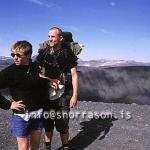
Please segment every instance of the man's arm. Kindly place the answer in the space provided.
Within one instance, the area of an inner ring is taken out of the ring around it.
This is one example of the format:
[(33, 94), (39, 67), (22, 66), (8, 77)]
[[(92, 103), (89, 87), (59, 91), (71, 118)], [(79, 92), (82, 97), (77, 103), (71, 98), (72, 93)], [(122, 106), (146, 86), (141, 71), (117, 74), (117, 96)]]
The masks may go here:
[(77, 101), (78, 91), (79, 81), (78, 77), (77, 68), (75, 67), (74, 66), (71, 70), (72, 79), (73, 93), (73, 94), (70, 101), (70, 107), (75, 107), (77, 105)]
[[(8, 72), (7, 74), (8, 70), (6, 67), (5, 69), (0, 72), (0, 89), (7, 88), (8, 86), (8, 81), (9, 83), (8, 76)], [(5, 97), (1, 95), (1, 92), (0, 94), (0, 108), (5, 109), (9, 109), (11, 105), (11, 102), (5, 98)]]
[[(0, 92), (0, 108), (5, 109), (14, 109), (19, 110), (26, 107), (25, 106), (25, 105), (22, 104), (22, 101), (16, 101), (18, 102), (14, 101), (12, 102), (8, 100), (3, 96), (2, 96)], [(0, 72), (0, 89), (7, 88), (9, 87), (9, 83), (13, 81), (8, 79), (10, 78), (8, 76), (10, 75), (11, 77), (12, 73), (8, 70), (10, 69), (8, 68), (5, 69)]]
[(11, 102), (6, 99), (5, 97), (0, 94), (0, 108), (5, 109), (9, 109), (11, 105)]
[(14, 101), (12, 102), (8, 100), (3, 96), (0, 94), (0, 108), (7, 110), (6, 109), (20, 110), (26, 107), (25, 106), (24, 104), (22, 104), (22, 101), (16, 101), (18, 102)]
[(25, 105), (21, 102), (23, 101), (15, 101), (11, 102), (11, 104), (10, 109), (15, 110), (21, 111), (20, 110), (25, 108)]

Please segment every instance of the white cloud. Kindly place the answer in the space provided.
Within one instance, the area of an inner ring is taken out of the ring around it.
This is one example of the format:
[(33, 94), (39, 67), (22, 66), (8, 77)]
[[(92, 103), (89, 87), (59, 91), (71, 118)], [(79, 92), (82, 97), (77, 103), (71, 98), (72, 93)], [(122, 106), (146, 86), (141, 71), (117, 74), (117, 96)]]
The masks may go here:
[(110, 1), (110, 4), (112, 7), (116, 6), (116, 3), (112, 1), (111, 3)]
[(60, 7), (53, 3), (50, 3), (48, 0), (47, 2), (44, 0), (26, 0), (33, 3), (37, 5), (43, 6), (48, 8), (52, 8), (52, 7), (56, 8), (60, 8)]
[(62, 27), (68, 31), (68, 30), (71, 31), (69, 30), (73, 31), (78, 32), (80, 31), (78, 27), (74, 26), (64, 26)]
[(38, 5), (43, 5), (44, 3), (40, 0), (27, 0), (34, 3)]
[(105, 34), (111, 34), (111, 32), (103, 28), (101, 28), (100, 31), (101, 32)]

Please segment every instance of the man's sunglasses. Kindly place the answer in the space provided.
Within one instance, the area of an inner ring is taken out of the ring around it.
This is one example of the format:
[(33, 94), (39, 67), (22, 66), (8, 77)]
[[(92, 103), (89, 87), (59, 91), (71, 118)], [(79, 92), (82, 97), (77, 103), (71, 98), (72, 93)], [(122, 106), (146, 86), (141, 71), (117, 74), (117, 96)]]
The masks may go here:
[(16, 57), (20, 58), (24, 55), (22, 55), (18, 53), (14, 54), (16, 53), (11, 53), (12, 58), (13, 57), (18, 56)]

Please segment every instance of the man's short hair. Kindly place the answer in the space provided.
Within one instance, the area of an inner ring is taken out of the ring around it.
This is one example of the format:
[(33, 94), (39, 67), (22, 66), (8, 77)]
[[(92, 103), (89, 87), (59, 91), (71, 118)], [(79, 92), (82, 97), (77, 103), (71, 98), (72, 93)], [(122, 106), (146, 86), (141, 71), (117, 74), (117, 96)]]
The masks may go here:
[(49, 31), (52, 30), (58, 30), (59, 34), (59, 36), (62, 36), (62, 32), (63, 33), (61, 29), (58, 27), (53, 27), (49, 29)]
[(20, 51), (18, 52), (23, 52), (25, 56), (26, 55), (32, 55), (32, 47), (31, 43), (27, 42), (29, 41), (23, 40), (22, 41), (18, 41), (13, 44), (11, 48), (11, 50)]

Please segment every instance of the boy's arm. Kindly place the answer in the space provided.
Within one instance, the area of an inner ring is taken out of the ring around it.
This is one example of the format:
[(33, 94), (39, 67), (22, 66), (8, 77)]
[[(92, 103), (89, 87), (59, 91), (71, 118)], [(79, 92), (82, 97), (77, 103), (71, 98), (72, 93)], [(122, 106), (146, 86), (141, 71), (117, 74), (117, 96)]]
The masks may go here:
[(11, 101), (7, 100), (5, 97), (0, 94), (0, 108), (5, 109), (9, 109), (11, 106)]
[(21, 100), (19, 101), (12, 101), (8, 100), (3, 96), (0, 94), (0, 108), (7, 110), (7, 109), (18, 110), (18, 111), (25, 108), (25, 106)]

